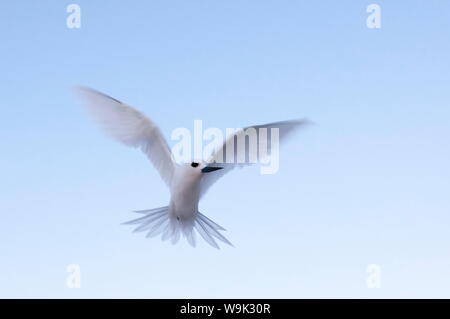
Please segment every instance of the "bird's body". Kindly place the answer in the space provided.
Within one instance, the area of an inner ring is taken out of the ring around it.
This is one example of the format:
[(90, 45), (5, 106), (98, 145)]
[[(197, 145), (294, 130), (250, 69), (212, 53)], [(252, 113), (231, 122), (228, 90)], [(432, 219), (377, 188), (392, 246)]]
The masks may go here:
[(176, 167), (172, 183), (170, 189), (171, 196), (169, 208), (169, 214), (181, 220), (189, 219), (194, 217), (198, 210), (198, 205), (200, 197), (200, 184), (202, 176), (201, 170), (193, 167), (189, 164), (184, 164)]
[[(80, 93), (86, 98), (89, 111), (94, 118), (114, 138), (125, 145), (140, 148), (148, 157), (170, 190), (170, 201), (167, 206), (147, 210), (135, 211), (144, 215), (125, 224), (139, 225), (134, 232), (146, 232), (148, 238), (161, 234), (163, 240), (169, 239), (176, 244), (182, 234), (193, 247), (196, 243), (195, 230), (207, 242), (214, 247), (218, 248), (215, 238), (230, 245), (232, 244), (220, 233), (225, 229), (204, 215), (199, 212), (199, 201), (213, 183), (235, 167), (248, 165), (248, 163), (237, 163), (236, 158), (237, 154), (233, 155), (232, 162), (220, 160), (229, 148), (235, 148), (235, 141), (244, 134), (244, 129), (229, 137), (220, 149), (215, 152), (207, 162), (197, 161), (180, 165), (175, 162), (165, 140), (157, 126), (148, 118), (134, 108), (100, 92), (87, 88), (80, 88)], [(279, 129), (279, 139), (281, 140), (297, 128), (308, 123), (307, 121), (291, 120), (249, 127), (250, 129), (271, 128)], [(246, 156), (255, 150), (245, 148)], [(266, 148), (270, 148), (272, 145), (264, 141)], [(263, 138), (258, 134), (258, 139), (268, 139), (265, 134)], [(262, 157), (261, 153), (257, 151), (257, 157)]]

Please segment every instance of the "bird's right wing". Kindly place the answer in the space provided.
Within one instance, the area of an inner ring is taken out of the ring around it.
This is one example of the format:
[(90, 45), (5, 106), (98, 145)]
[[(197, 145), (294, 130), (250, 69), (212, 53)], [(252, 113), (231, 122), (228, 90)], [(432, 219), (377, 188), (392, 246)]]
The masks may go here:
[[(239, 163), (238, 158), (237, 140), (245, 135), (247, 129), (255, 129), (258, 142), (258, 148), (249, 148), (247, 142), (244, 149), (238, 150), (244, 153), (246, 160), (253, 156), (259, 161), (264, 159), (259, 148), (262, 144), (265, 146), (267, 151), (265, 154), (266, 156), (271, 153), (271, 128), (278, 128), (279, 138), (280, 145), (282, 141), (283, 141), (296, 130), (312, 123), (308, 120), (304, 119), (301, 120), (291, 120), (269, 123), (261, 125), (250, 126), (240, 130), (228, 137), (223, 145), (218, 149), (214, 153), (208, 161), (208, 166), (213, 167), (222, 167), (222, 169), (204, 175), (202, 179), (201, 184), (201, 196), (203, 196), (210, 187), (221, 177), (235, 168), (247, 166), (253, 164), (249, 162)], [(234, 149), (233, 156), (230, 164), (227, 156), (227, 149)], [(267, 134), (263, 136), (260, 129), (266, 129)]]
[(169, 187), (172, 179), (175, 164), (172, 159), (171, 152), (159, 128), (147, 117), (135, 109), (109, 96), (95, 90), (88, 88), (81, 87), (77, 90), (87, 102), (89, 112), (92, 116), (108, 134), (118, 141), (128, 146), (140, 148), (147, 156), (158, 171), (161, 177)]

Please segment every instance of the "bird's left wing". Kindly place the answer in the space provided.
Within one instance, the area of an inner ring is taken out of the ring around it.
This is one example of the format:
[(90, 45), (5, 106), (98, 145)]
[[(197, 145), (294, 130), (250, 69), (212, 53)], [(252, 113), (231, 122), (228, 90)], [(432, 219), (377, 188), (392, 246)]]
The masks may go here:
[[(238, 163), (238, 152), (241, 151), (247, 160), (252, 157), (260, 161), (264, 159), (261, 153), (260, 146), (264, 145), (267, 151), (265, 154), (266, 156), (271, 153), (271, 128), (278, 128), (279, 140), (280, 143), (295, 131), (300, 128), (312, 123), (308, 120), (304, 119), (301, 120), (291, 120), (269, 123), (261, 125), (250, 126), (243, 129), (239, 130), (227, 138), (224, 144), (218, 149), (214, 153), (208, 161), (208, 166), (213, 167), (222, 167), (222, 169), (204, 175), (201, 182), (201, 196), (203, 196), (210, 187), (219, 179), (227, 173), (237, 167), (243, 167), (253, 164), (250, 162)], [(244, 143), (244, 149), (237, 149), (238, 139), (245, 137), (246, 131), (253, 128), (258, 140), (257, 148), (252, 148), (246, 143)], [(227, 150), (233, 149), (231, 161), (227, 156)], [(265, 129), (266, 134), (262, 135), (260, 129)]]
[(98, 91), (88, 88), (81, 87), (77, 90), (87, 102), (89, 112), (92, 116), (108, 134), (118, 141), (128, 146), (139, 148), (144, 152), (158, 171), (161, 177), (169, 187), (172, 179), (175, 164), (172, 159), (171, 152), (159, 128), (147, 117), (132, 107)]

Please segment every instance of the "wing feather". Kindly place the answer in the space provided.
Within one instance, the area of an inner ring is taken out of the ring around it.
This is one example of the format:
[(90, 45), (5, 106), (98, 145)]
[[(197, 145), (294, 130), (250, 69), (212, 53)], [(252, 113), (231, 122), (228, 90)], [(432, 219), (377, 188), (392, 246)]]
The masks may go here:
[[(298, 129), (312, 123), (305, 119), (300, 120), (291, 120), (269, 123), (261, 125), (250, 126), (243, 129), (239, 130), (227, 138), (224, 144), (214, 152), (208, 161), (208, 166), (217, 167), (222, 167), (223, 169), (210, 173), (204, 175), (201, 182), (201, 195), (202, 197), (214, 183), (223, 176), (237, 167), (241, 168), (247, 166), (254, 164), (248, 161), (252, 156), (259, 161), (263, 160), (264, 158), (259, 150), (259, 145), (265, 145), (267, 150), (266, 155), (271, 153), (270, 130), (272, 128), (279, 128), (279, 139), (280, 145), (289, 136)], [(257, 136), (258, 144), (258, 148), (249, 148), (247, 142), (245, 144), (245, 158), (248, 162), (238, 163), (237, 140), (246, 134), (246, 130), (250, 128), (254, 128)], [(229, 149), (234, 147), (234, 158), (230, 161), (227, 157), (227, 149)], [(260, 129), (263, 128), (267, 129), (264, 141)]]
[(161, 132), (154, 122), (136, 109), (114, 98), (90, 88), (81, 87), (77, 89), (81, 95), (87, 102), (89, 112), (105, 131), (116, 140), (130, 147), (140, 148), (144, 152), (155, 167), (166, 184), (169, 185), (172, 179), (174, 168), (174, 164), (169, 147)]

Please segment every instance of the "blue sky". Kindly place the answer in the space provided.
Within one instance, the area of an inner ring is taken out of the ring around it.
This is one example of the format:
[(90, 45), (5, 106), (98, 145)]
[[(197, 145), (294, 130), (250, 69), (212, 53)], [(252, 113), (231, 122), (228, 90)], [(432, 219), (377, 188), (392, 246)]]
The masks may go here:
[[(1, 210), (0, 237), (0, 297), (48, 298), (137, 297), (155, 298), (250, 297), (282, 298), (343, 297), (375, 298), (408, 297), (450, 297), (450, 197), (449, 139), (450, 3), (446, 1), (180, 1), (19, 1), (0, 3), (0, 83), (2, 99), (0, 177)], [(193, 120), (202, 119), (205, 127), (235, 127), (306, 116), (317, 124), (282, 147), (278, 174), (261, 176), (257, 167), (228, 175), (211, 189), (200, 205), (200, 211), (227, 228), (227, 236), (237, 247), (216, 250), (201, 242), (194, 250), (185, 242), (174, 246), (156, 239), (148, 240), (120, 223), (134, 217), (131, 211), (167, 205), (170, 193), (142, 153), (124, 147), (105, 137), (86, 115), (70, 88), (79, 84), (94, 87), (139, 108), (157, 122), (167, 137), (177, 127), (193, 128)], [(366, 7), (373, 2), (381, 6), (382, 29), (366, 28)], [(73, 2), (81, 6), (81, 29), (66, 28), (66, 6)], [(66, 286), (67, 264), (81, 265), (81, 289), (71, 289)], [(381, 288), (371, 290), (366, 285), (368, 264), (381, 266)]]

